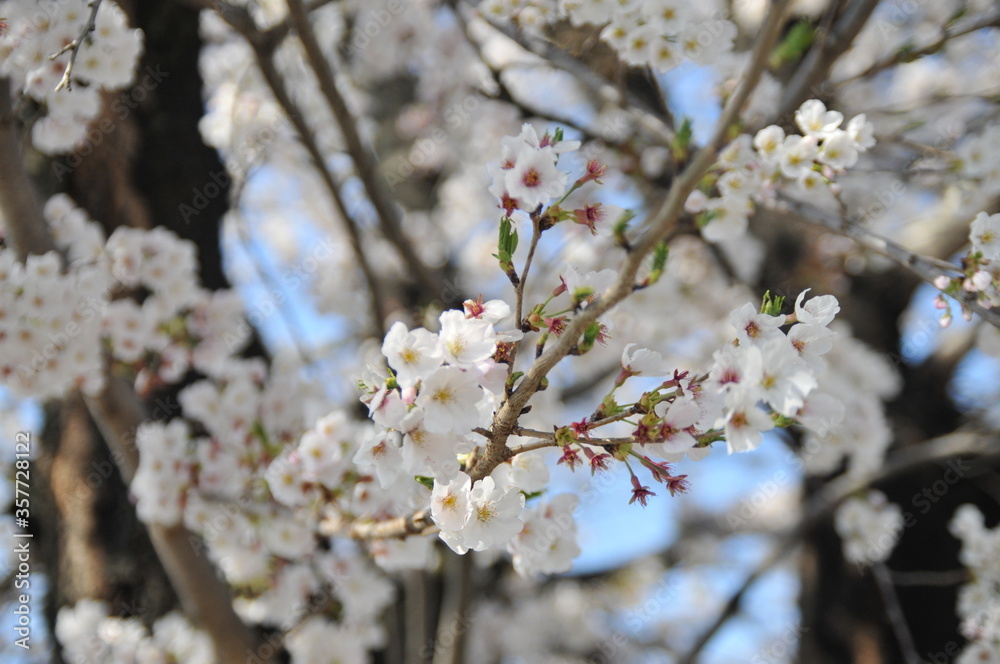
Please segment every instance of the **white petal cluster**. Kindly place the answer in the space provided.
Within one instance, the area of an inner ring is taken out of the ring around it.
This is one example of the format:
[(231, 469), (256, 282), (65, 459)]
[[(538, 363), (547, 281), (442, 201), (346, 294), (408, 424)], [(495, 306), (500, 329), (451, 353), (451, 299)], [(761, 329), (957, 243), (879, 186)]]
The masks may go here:
[(561, 141), (555, 144), (547, 134), (540, 139), (532, 126), (526, 123), (517, 137), (505, 136), (501, 142), (502, 149), (500, 162), (489, 166), (492, 183), (489, 190), (501, 203), (501, 207), (511, 205), (529, 213), (553, 199), (561, 196), (566, 192), (568, 175), (557, 167), (558, 155), (579, 148), (579, 141)]
[(878, 491), (870, 491), (865, 498), (851, 498), (844, 502), (837, 510), (834, 521), (835, 528), (842, 539), (843, 550), (845, 559), (852, 564), (862, 567), (888, 559), (898, 540), (903, 528), (903, 516), (899, 505), (887, 502), (886, 497)]
[(460, 472), (457, 478), (446, 484), (435, 481), (432, 496), (432, 518), (441, 530), (440, 537), (455, 553), (464, 554), (470, 550), (481, 551), (505, 545), (522, 530), (524, 524), (521, 515), (525, 500), (524, 496), (516, 487), (502, 487), (497, 485), (493, 477), (486, 477), (472, 485), (470, 476)]
[(520, 28), (535, 34), (543, 34), (545, 26), (567, 17), (574, 26), (591, 25), (604, 26), (600, 38), (616, 51), (625, 63), (635, 66), (649, 66), (659, 72), (666, 72), (687, 61), (704, 65), (731, 51), (737, 31), (735, 24), (724, 17), (711, 2), (694, 4), (677, 0), (663, 0), (615, 2), (607, 0), (561, 0), (557, 3), (544, 0), (489, 0), (481, 6), (482, 13), (490, 20), (501, 22), (515, 22)]
[(189, 662), (193, 664), (212, 664), (215, 660), (213, 646), (207, 634), (195, 628), (180, 613), (172, 612), (158, 619), (150, 630), (137, 618), (124, 618), (109, 616), (106, 603), (83, 598), (74, 605), (61, 608), (56, 618), (55, 635), (63, 647), (62, 655), (69, 664), (84, 664), (94, 662)]
[(377, 426), (355, 453), (354, 462), (361, 470), (374, 471), (383, 487), (388, 487), (401, 474), (405, 476), (422, 475), (449, 481), (459, 470), (457, 455), (472, 451), (472, 429), (487, 424), (502, 393), (506, 378), (506, 366), (493, 361), (498, 342), (520, 337), (520, 331), (496, 331), (495, 325), (510, 315), (510, 307), (501, 301), (491, 301), (479, 306), (471, 313), (455, 310), (445, 311), (439, 316), (440, 330), (437, 334), (421, 328), (410, 331), (401, 321), (392, 325), (382, 345), (382, 353), (395, 374), (395, 386), (373, 385), (363, 399), (367, 403), (371, 417)]
[(711, 242), (721, 242), (743, 236), (756, 202), (767, 202), (773, 198), (775, 188), (786, 181), (796, 181), (803, 192), (814, 193), (828, 189), (835, 174), (855, 166), (860, 155), (874, 145), (873, 128), (863, 114), (855, 117), (842, 129), (843, 115), (836, 111), (828, 111), (820, 100), (805, 101), (795, 114), (795, 123), (804, 134), (786, 135), (781, 127), (772, 125), (759, 130), (752, 140), (748, 135), (741, 135), (720, 152), (718, 164), (723, 170), (716, 184), (721, 197), (709, 199), (699, 190), (693, 192), (687, 203), (687, 210), (695, 212), (708, 211), (707, 222), (701, 229), (703, 238)]
[(730, 314), (730, 323), (737, 335), (732, 346), (716, 352), (707, 385), (709, 397), (714, 399), (721, 414), (715, 423), (715, 427), (724, 427), (729, 453), (749, 451), (760, 445), (763, 432), (774, 427), (771, 416), (757, 405), (763, 402), (776, 413), (788, 418), (796, 418), (802, 410), (808, 397), (817, 386), (817, 377), (823, 369), (822, 355), (830, 349), (828, 337), (834, 334), (826, 328), (840, 309), (835, 297), (829, 295), (814, 298), (803, 305), (804, 291), (796, 300), (796, 316), (799, 321), (785, 334), (780, 329), (785, 323), (785, 317), (759, 313), (750, 302)]
[(512, 556), (515, 570), (523, 576), (564, 573), (570, 569), (573, 561), (581, 552), (577, 539), (577, 528), (573, 513), (579, 503), (579, 497), (574, 494), (559, 494), (551, 499), (524, 511), (524, 526), (507, 547)]
[(962, 541), (962, 545), (959, 560), (969, 571), (972, 580), (959, 590), (957, 613), (961, 623), (961, 631), (970, 642), (956, 661), (963, 663), (1000, 661), (1000, 528), (986, 529), (984, 522), (984, 516), (976, 505), (964, 504), (957, 509), (949, 527), (951, 532)]
[[(102, 105), (100, 91), (123, 88), (134, 80), (135, 66), (143, 50), (143, 33), (139, 30), (130, 29), (124, 11), (112, 1), (103, 2), (97, 14), (93, 32), (80, 48), (72, 73), (72, 88), (56, 91), (69, 61), (69, 52), (64, 53), (53, 61), (48, 58), (57, 53), (67, 44), (78, 39), (90, 13), (87, 0), (64, 0), (46, 3), (43, 10), (37, 3), (25, 0), (3, 2), (3, 12), (10, 27), (8, 33), (0, 42), (0, 74), (11, 78), (15, 85), (45, 107), (47, 113), (32, 127), (32, 140), (36, 148), (48, 154), (59, 154), (69, 151), (86, 138), (89, 124), (98, 114)], [(106, 132), (106, 128), (99, 127), (95, 130)]]

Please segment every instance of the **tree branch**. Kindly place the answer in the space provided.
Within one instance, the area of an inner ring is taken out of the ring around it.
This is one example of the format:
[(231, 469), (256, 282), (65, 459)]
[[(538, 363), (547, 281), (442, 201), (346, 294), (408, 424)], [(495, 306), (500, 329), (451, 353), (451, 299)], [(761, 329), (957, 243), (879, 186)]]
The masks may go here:
[(882, 597), (885, 610), (902, 652), (906, 664), (921, 664), (922, 661), (916, 650), (912, 635), (908, 626), (892, 581), (891, 573), (883, 562), (877, 562), (872, 567), (872, 572)]
[(711, 138), (694, 156), (689, 164), (674, 180), (666, 198), (658, 209), (644, 225), (646, 231), (629, 253), (614, 284), (571, 320), (563, 334), (537, 358), (518, 386), (496, 413), (491, 428), (493, 434), (484, 454), (471, 473), (474, 481), (486, 476), (510, 454), (506, 443), (523, 409), (550, 370), (567, 355), (591, 323), (633, 292), (637, 272), (645, 256), (658, 244), (666, 239), (674, 230), (687, 198), (713, 164), (731, 125), (736, 121), (743, 106), (756, 86), (766, 66), (768, 56), (783, 26), (788, 0), (775, 0), (753, 50), (750, 63), (736, 90), (727, 102)]
[(320, 89), (334, 116), (351, 158), (369, 199), (376, 211), (385, 237), (396, 247), (414, 278), (429, 295), (446, 292), (441, 278), (421, 260), (411, 239), (407, 237), (402, 227), (402, 217), (392, 196), (379, 176), (374, 153), (364, 144), (357, 130), (357, 124), (337, 86), (334, 73), (317, 40), (302, 0), (287, 0), (291, 21), (303, 45), (309, 64), (317, 78)]
[(33, 186), (24, 170), (20, 137), (14, 112), (9, 78), (0, 77), (0, 156), (0, 211), (0, 220), (7, 235), (6, 240), (21, 261), (31, 254), (41, 255), (55, 248), (48, 234), (41, 204), (37, 197)]
[(966, 26), (955, 30), (944, 30), (938, 39), (918, 49), (910, 50), (899, 49), (894, 53), (872, 64), (863, 71), (835, 82), (831, 86), (836, 87), (861, 78), (866, 78), (898, 64), (911, 62), (923, 56), (937, 53), (946, 43), (953, 39), (990, 27), (1000, 27), (1000, 12), (973, 22)]
[(87, 5), (90, 9), (90, 13), (88, 18), (78, 37), (65, 46), (57, 52), (48, 57), (51, 62), (69, 50), (70, 57), (61, 79), (54, 91), (58, 92), (65, 87), (68, 90), (72, 90), (71, 76), (79, 51), (88, 35), (93, 32), (96, 26), (96, 17), (101, 4), (103, 0), (90, 0)]
[(973, 455), (986, 455), (997, 456), (997, 446), (1000, 442), (1000, 435), (985, 437), (975, 432), (957, 432), (901, 449), (890, 457), (876, 475), (867, 477), (856, 477), (845, 473), (825, 485), (809, 502), (802, 517), (796, 526), (779, 538), (771, 552), (745, 580), (739, 589), (731, 596), (718, 616), (702, 633), (684, 657), (678, 660), (678, 664), (693, 664), (701, 651), (728, 620), (738, 613), (741, 600), (748, 590), (761, 576), (794, 550), (795, 543), (817, 526), (832, 513), (841, 502), (853, 494), (877, 483), (888, 480), (913, 470), (927, 463), (942, 461), (956, 456)]
[[(867, 229), (851, 218), (839, 218), (834, 214), (807, 203), (779, 194), (782, 206), (774, 208), (775, 212), (791, 213), (797, 218), (822, 227), (855, 240), (860, 245), (893, 261), (933, 285), (936, 278), (943, 276), (950, 278), (954, 275), (948, 273), (938, 260), (913, 253), (904, 247)], [(985, 321), (1000, 328), (1000, 311), (980, 305), (973, 293), (962, 290), (953, 296), (965, 307), (976, 313)], [(957, 266), (951, 266), (950, 271), (961, 272)]]
[(785, 87), (777, 113), (779, 117), (787, 116), (809, 98), (819, 96), (817, 88), (828, 75), (834, 63), (850, 46), (869, 18), (880, 0), (854, 0), (837, 22), (830, 34), (810, 50), (796, 69), (792, 78)]

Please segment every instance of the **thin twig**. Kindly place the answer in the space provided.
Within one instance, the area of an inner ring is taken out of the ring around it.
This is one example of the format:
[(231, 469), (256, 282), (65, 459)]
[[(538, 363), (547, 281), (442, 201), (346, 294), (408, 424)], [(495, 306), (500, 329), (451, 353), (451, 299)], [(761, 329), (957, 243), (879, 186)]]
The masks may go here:
[(308, 13), (302, 0), (286, 0), (292, 23), (304, 48), (308, 62), (316, 77), (321, 91), (336, 121), (341, 134), (346, 144), (346, 150), (355, 165), (357, 174), (379, 219), (383, 235), (396, 247), (412, 276), (430, 298), (447, 292), (440, 276), (428, 267), (420, 258), (415, 248), (418, 244), (409, 239), (403, 229), (402, 217), (393, 198), (378, 173), (376, 158), (372, 150), (364, 144), (357, 129), (357, 120), (353, 116), (337, 86), (334, 73), (318, 42), (309, 19)]
[(779, 118), (787, 116), (809, 98), (820, 96), (818, 88), (827, 77), (836, 60), (849, 48), (868, 20), (880, 0), (858, 0), (850, 3), (835, 25), (822, 42), (813, 46), (802, 61), (796, 68), (795, 72), (783, 91), (777, 114)]
[(380, 282), (363, 248), (359, 229), (348, 209), (341, 192), (341, 184), (327, 165), (314, 133), (307, 123), (303, 111), (292, 97), (285, 83), (285, 78), (277, 71), (273, 58), (277, 43), (263, 36), (257, 29), (252, 19), (244, 9), (210, 0), (194, 0), (195, 4), (207, 9), (216, 9), (227, 23), (242, 36), (252, 48), (258, 67), (276, 100), (295, 129), (338, 213), (342, 228), (346, 234), (356, 261), (366, 280), (372, 317), (373, 333), (381, 338), (385, 335), (384, 322), (387, 312)]
[(527, 52), (536, 55), (551, 65), (563, 70), (572, 75), (595, 96), (617, 106), (630, 115), (635, 122), (646, 130), (656, 144), (669, 147), (673, 144), (675, 133), (666, 120), (662, 118), (639, 96), (627, 90), (621, 91), (618, 87), (565, 51), (549, 43), (534, 43), (520, 34), (513, 28), (489, 22), (485, 16), (480, 16), (488, 25), (519, 45)]
[(883, 562), (878, 562), (872, 565), (873, 576), (882, 596), (885, 610), (902, 652), (906, 664), (921, 664), (922, 661), (916, 650), (912, 635), (905, 618), (888, 569)]
[(877, 61), (862, 71), (832, 83), (832, 87), (837, 87), (861, 78), (866, 78), (893, 66), (899, 64), (911, 62), (926, 55), (935, 54), (950, 40), (987, 28), (1000, 27), (1000, 13), (982, 18), (956, 30), (944, 30), (938, 39), (918, 49), (907, 50), (902, 48), (898, 49), (892, 54)]
[[(678, 660), (678, 664), (693, 664), (702, 650), (729, 619), (736, 615), (742, 598), (753, 584), (765, 573), (795, 549), (795, 544), (827, 518), (843, 500), (861, 490), (873, 485), (907, 473), (928, 463), (943, 461), (956, 456), (995, 454), (999, 440), (997, 435), (988, 437), (972, 432), (957, 432), (904, 448), (890, 456), (875, 475), (867, 477), (857, 477), (846, 473), (827, 483), (809, 502), (797, 525), (779, 538), (768, 557), (764, 559), (726, 603), (723, 610), (709, 626), (705, 629), (685, 656)], [(983, 463), (991, 463), (989, 457), (983, 457)]]
[(898, 586), (958, 586), (970, 580), (970, 573), (966, 568), (950, 570), (904, 571), (890, 570), (893, 585)]
[[(851, 218), (839, 218), (834, 214), (807, 203), (779, 194), (781, 205), (773, 211), (791, 213), (797, 218), (818, 225), (855, 240), (859, 244), (868, 249), (890, 259), (932, 285), (937, 278), (943, 276), (950, 279), (954, 276), (948, 273), (937, 261), (915, 253), (890, 239), (881, 236), (869, 230)], [(961, 290), (954, 294), (948, 294), (960, 302), (963, 306), (976, 313), (985, 321), (1000, 328), (1000, 310), (985, 307), (978, 302), (974, 293)], [(955, 266), (949, 266), (947, 270), (960, 271)]]
[(90, 13), (87, 21), (77, 38), (70, 42), (56, 53), (49, 56), (51, 62), (68, 51), (70, 52), (70, 57), (62, 77), (55, 89), (56, 93), (65, 87), (68, 90), (72, 90), (71, 76), (79, 51), (85, 40), (94, 30), (96, 26), (96, 17), (101, 4), (103, 0), (90, 0), (87, 5), (90, 9)]

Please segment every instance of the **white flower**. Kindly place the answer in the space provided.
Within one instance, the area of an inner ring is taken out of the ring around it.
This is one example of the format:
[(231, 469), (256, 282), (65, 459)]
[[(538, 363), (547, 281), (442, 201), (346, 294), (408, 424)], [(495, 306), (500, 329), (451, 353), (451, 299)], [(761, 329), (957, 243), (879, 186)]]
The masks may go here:
[(381, 488), (385, 489), (392, 485), (402, 470), (402, 452), (397, 442), (399, 438), (398, 432), (382, 430), (376, 430), (366, 438), (353, 457), (353, 462), (361, 468), (374, 468)]
[(679, 400), (670, 405), (665, 402), (658, 403), (655, 412), (662, 420), (658, 433), (661, 438), (659, 442), (645, 445), (644, 448), (660, 457), (685, 452), (693, 448), (696, 442), (693, 436), (685, 430), (695, 424), (701, 416), (701, 409), (693, 400)]
[(403, 322), (395, 322), (386, 335), (382, 348), (382, 354), (386, 357), (389, 364), (396, 372), (398, 382), (404, 386), (413, 385), (439, 366), (443, 362), (438, 344), (438, 336), (422, 328), (409, 331)]
[(838, 129), (843, 121), (843, 115), (836, 111), (827, 111), (823, 102), (815, 99), (804, 102), (796, 112), (794, 117), (796, 125), (802, 130), (804, 134), (818, 138), (825, 138)]
[(870, 491), (865, 499), (852, 498), (844, 502), (835, 515), (834, 524), (843, 541), (844, 556), (851, 563), (862, 566), (886, 560), (891, 553), (903, 529), (903, 518), (901, 509), (898, 505), (887, 502), (885, 495), (876, 491)]
[(826, 295), (815, 297), (803, 304), (803, 300), (806, 294), (810, 289), (806, 289), (800, 293), (796, 300), (795, 313), (797, 320), (802, 323), (824, 327), (828, 326), (840, 310), (839, 303), (834, 295)]
[(504, 184), (508, 195), (519, 201), (521, 209), (529, 212), (553, 198), (561, 196), (566, 191), (567, 174), (556, 167), (556, 154), (551, 146), (535, 150), (527, 149), (518, 154), (514, 166), (504, 174)]
[(871, 123), (866, 123), (866, 114), (859, 114), (850, 120), (847, 125), (846, 130), (850, 137), (854, 142), (856, 148), (859, 152), (863, 152), (869, 149), (875, 145), (876, 141), (873, 135), (874, 127)]
[(630, 350), (638, 345), (630, 342), (625, 348), (621, 356), (620, 362), (623, 369), (634, 376), (662, 376), (668, 373), (670, 369), (660, 353), (643, 348), (636, 348), (634, 351)]
[(759, 343), (775, 337), (783, 336), (779, 328), (785, 323), (785, 315), (774, 316), (758, 313), (755, 307), (751, 303), (747, 303), (730, 314), (729, 322), (736, 331), (737, 339), (741, 345)]
[(982, 252), (984, 259), (992, 262), (1000, 259), (1000, 213), (991, 215), (984, 212), (979, 212), (971, 224), (970, 237), (973, 252)]
[(762, 159), (776, 159), (779, 155), (785, 136), (784, 130), (780, 127), (776, 125), (771, 125), (758, 131), (753, 140), (753, 145)]
[(748, 225), (749, 207), (749, 200), (738, 197), (723, 197), (709, 200), (705, 207), (711, 214), (710, 220), (701, 230), (702, 235), (706, 241), (715, 243), (740, 237), (745, 234)]
[(466, 473), (459, 473), (457, 478), (446, 484), (436, 481), (432, 490), (431, 513), (434, 523), (443, 531), (459, 531), (464, 527), (471, 513), (471, 479)]
[(770, 404), (773, 409), (785, 416), (792, 417), (803, 405), (804, 399), (817, 384), (816, 379), (805, 362), (800, 358), (795, 350), (785, 339), (777, 338), (759, 346), (762, 356), (763, 373), (759, 383), (759, 395)]
[(488, 320), (477, 318), (467, 318), (463, 311), (455, 310), (447, 310), (440, 315), (441, 330), (439, 334), (439, 345), (440, 351), (445, 360), (458, 367), (469, 368), (475, 364), (491, 357), (496, 349), (496, 336), (493, 326)]
[(818, 142), (815, 136), (804, 136), (793, 135), (786, 137), (779, 153), (779, 162), (781, 173), (791, 179), (797, 179), (812, 169), (818, 153)]
[(424, 410), (424, 427), (428, 432), (445, 434), (452, 433), (464, 434), (477, 426), (479, 419), (477, 404), (483, 397), (483, 391), (472, 375), (456, 367), (439, 367), (423, 381), (415, 404)]
[(539, 574), (555, 574), (565, 572), (571, 568), (573, 559), (581, 552), (577, 540), (577, 527), (572, 515), (579, 503), (579, 498), (574, 494), (561, 494), (554, 497), (547, 503), (541, 503), (533, 510), (526, 510), (524, 520), (524, 529), (508, 544), (508, 550), (512, 554), (515, 570), (523, 576), (533, 576)]
[(855, 165), (858, 160), (858, 152), (855, 142), (847, 131), (837, 130), (824, 138), (817, 160), (837, 170), (849, 168)]
[(497, 487), (492, 477), (485, 477), (473, 487), (470, 495), (471, 513), (465, 528), (461, 531), (464, 547), (477, 551), (482, 551), (495, 546), (504, 545), (524, 527), (520, 516), (525, 498), (516, 488), (510, 487), (505, 488)]
[(729, 453), (750, 451), (756, 449), (762, 441), (762, 432), (772, 429), (774, 425), (769, 415), (755, 405), (757, 400), (750, 391), (740, 389), (730, 390), (726, 397), (726, 407), (725, 414), (721, 421), (716, 423), (716, 427), (724, 426)]

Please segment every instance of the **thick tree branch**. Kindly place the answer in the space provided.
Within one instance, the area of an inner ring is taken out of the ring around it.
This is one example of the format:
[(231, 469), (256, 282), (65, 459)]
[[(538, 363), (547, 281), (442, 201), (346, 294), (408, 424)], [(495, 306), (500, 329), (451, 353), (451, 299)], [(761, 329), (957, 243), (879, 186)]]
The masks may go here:
[(40, 203), (33, 186), (24, 170), (20, 137), (13, 111), (13, 103), (9, 79), (0, 77), (0, 156), (0, 210), (0, 220), (7, 235), (5, 239), (22, 262), (29, 254), (43, 254), (55, 248), (48, 234)]

